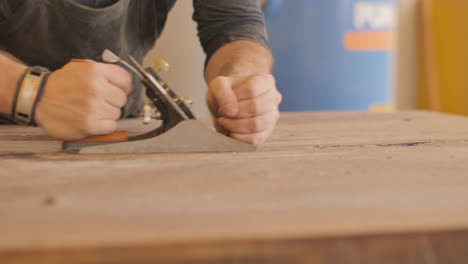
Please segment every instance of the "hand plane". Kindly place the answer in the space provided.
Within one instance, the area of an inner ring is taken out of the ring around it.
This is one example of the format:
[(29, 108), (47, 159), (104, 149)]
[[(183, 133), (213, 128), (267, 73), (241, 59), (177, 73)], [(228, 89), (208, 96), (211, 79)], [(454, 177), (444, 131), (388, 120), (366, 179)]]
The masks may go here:
[[(124, 131), (115, 132), (109, 135), (91, 137), (76, 141), (63, 143), (63, 151), (85, 154), (104, 154), (109, 153), (116, 154), (184, 152), (234, 152), (255, 151), (257, 146), (238, 141), (211, 129), (195, 118), (186, 101), (175, 94), (153, 69), (149, 68), (144, 69), (132, 56), (128, 56), (128, 62), (106, 49), (102, 55), (102, 61), (109, 63), (116, 63), (135, 73), (144, 87), (149, 104), (145, 106), (145, 113), (144, 122), (148, 123), (154, 117), (154, 113), (158, 113), (158, 118), (163, 122), (160, 126), (150, 131), (138, 135), (130, 136)], [(166, 67), (163, 61), (162, 68)]]

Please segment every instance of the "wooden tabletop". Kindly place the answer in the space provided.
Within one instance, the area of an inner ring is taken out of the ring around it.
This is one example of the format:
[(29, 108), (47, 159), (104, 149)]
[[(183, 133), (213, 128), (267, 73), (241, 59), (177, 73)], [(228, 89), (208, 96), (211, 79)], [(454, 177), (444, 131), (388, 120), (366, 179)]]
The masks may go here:
[[(468, 143), (468, 118), (425, 112), (401, 112), (392, 114), (348, 113), (306, 113), (284, 114), (271, 140), (258, 152), (244, 153), (143, 154), (133, 155), (81, 155), (60, 152), (61, 143), (48, 138), (40, 129), (12, 126), (0, 126), (0, 263), (352, 263), (468, 263)], [(136, 125), (133, 121), (123, 126)]]

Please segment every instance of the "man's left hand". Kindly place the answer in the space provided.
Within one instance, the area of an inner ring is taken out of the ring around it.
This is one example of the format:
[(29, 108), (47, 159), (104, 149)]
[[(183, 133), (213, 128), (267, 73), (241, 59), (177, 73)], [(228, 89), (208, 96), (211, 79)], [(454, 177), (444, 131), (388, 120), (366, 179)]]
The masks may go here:
[(258, 145), (264, 143), (272, 133), (279, 118), (279, 112), (278, 107), (281, 102), (282, 97), (276, 87), (276, 83), (274, 77), (270, 74), (259, 74), (261, 75), (241, 76), (220, 76), (215, 78), (210, 82), (207, 94), (207, 103), (215, 119), (215, 125), (218, 131), (228, 133), (230, 137), (245, 142)]

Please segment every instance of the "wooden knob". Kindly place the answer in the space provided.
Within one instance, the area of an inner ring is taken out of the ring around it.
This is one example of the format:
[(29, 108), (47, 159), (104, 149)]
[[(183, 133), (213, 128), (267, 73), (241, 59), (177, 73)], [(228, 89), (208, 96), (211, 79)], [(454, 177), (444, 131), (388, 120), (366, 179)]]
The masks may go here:
[(128, 132), (126, 131), (117, 131), (107, 135), (93, 136), (87, 137), (79, 140), (73, 141), (70, 142), (72, 143), (89, 143), (110, 142), (124, 142), (128, 141)]

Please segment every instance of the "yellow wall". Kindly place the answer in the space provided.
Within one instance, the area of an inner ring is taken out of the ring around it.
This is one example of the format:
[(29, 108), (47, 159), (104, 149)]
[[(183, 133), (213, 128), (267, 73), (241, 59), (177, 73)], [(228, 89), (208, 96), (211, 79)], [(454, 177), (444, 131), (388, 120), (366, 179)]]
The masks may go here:
[[(420, 91), (420, 106), (425, 109), (439, 110), (445, 112), (468, 115), (468, 5), (468, 1), (464, 0), (430, 0), (427, 9), (422, 8), (423, 12), (426, 10), (426, 23), (424, 26), (427, 31), (422, 31), (423, 42), (421, 42), (422, 47), (421, 72), (422, 76)], [(434, 97), (432, 103), (429, 95), (430, 83), (432, 84)]]

